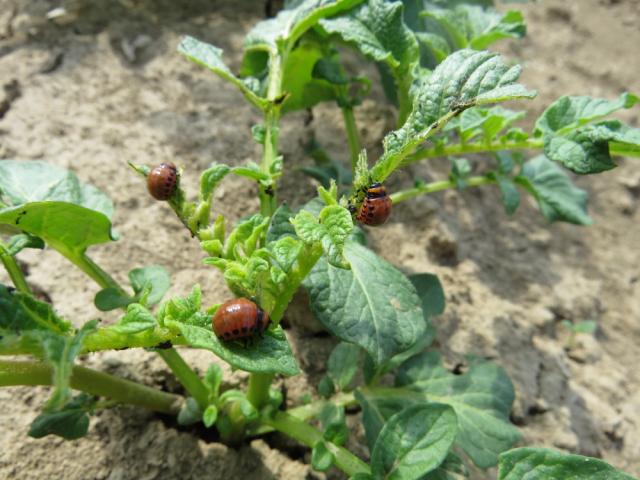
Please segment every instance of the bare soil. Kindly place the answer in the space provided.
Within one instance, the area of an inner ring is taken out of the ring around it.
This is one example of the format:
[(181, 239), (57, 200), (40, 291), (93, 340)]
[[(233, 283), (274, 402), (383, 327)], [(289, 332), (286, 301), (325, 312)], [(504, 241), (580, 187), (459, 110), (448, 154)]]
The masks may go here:
[[(591, 194), (590, 211), (596, 223), (588, 228), (546, 223), (531, 204), (523, 205), (512, 219), (503, 212), (498, 192), (490, 188), (443, 193), (398, 205), (389, 224), (370, 233), (370, 243), (379, 253), (407, 272), (435, 272), (441, 277), (447, 296), (447, 312), (436, 320), (439, 346), (451, 366), (463, 363), (465, 353), (493, 359), (507, 369), (518, 391), (512, 417), (523, 433), (522, 445), (547, 446), (602, 458), (634, 475), (640, 475), (640, 294), (640, 165), (623, 159), (616, 171), (575, 180)], [(95, 0), (69, 25), (48, 24), (42, 17), (56, 2), (44, 0), (0, 0), (0, 158), (43, 159), (73, 170), (115, 199), (114, 224), (122, 240), (90, 250), (92, 257), (123, 283), (130, 268), (153, 264), (167, 266), (174, 280), (170, 294), (185, 294), (196, 281), (202, 285), (206, 302), (221, 302), (230, 295), (217, 272), (201, 265), (202, 252), (166, 206), (148, 197), (143, 182), (126, 168), (126, 161), (151, 164), (172, 159), (185, 169), (184, 183), (194, 188), (198, 172), (214, 160), (236, 165), (259, 158), (260, 150), (250, 137), (248, 128), (260, 118), (232, 87), (174, 53), (180, 36), (188, 33), (222, 47), (233, 69), (238, 69), (243, 35), (263, 14), (263, 2), (205, 1)], [(0, 389), (0, 477), (10, 479), (148, 479), (221, 478), (294, 479), (324, 477), (307, 467), (309, 453), (271, 436), (233, 449), (190, 430), (176, 430), (168, 420), (135, 408), (122, 407), (98, 413), (86, 438), (68, 443), (53, 436), (34, 441), (25, 434), (48, 394), (44, 388)], [(639, 92), (640, 0), (551, 0), (523, 7), (530, 30), (526, 40), (501, 43), (501, 52), (524, 65), (523, 83), (539, 91), (539, 97), (527, 105), (529, 126), (546, 105), (561, 94), (582, 94), (612, 98), (627, 90)], [(21, 253), (30, 283), (49, 295), (60, 312), (79, 325), (92, 318), (115, 319), (96, 311), (91, 302), (98, 288), (53, 251)], [(311, 133), (341, 159), (348, 155), (335, 105), (324, 105), (314, 110), (314, 120), (305, 127), (305, 113), (288, 116), (282, 127), (282, 151), (289, 166), (309, 164), (301, 146)], [(314, 386), (320, 376), (333, 340), (311, 335), (306, 316), (298, 307), (288, 316), (294, 327), (288, 331), (306, 374), (285, 382), (291, 403)], [(85, 364), (172, 391), (181, 389), (157, 357), (145, 351), (97, 353), (81, 360)], [(394, 124), (391, 112), (377, 89), (356, 114), (371, 159), (379, 153), (381, 136)], [(216, 208), (233, 220), (257, 210), (256, 188), (242, 179), (228, 178), (216, 193)], [(282, 182), (282, 198), (295, 205), (314, 194), (314, 183), (292, 167)], [(412, 177), (441, 178), (449, 168), (443, 159), (398, 174), (389, 187), (411, 184)], [(579, 335), (573, 348), (566, 348), (568, 337), (560, 325), (561, 320), (598, 322), (596, 336)], [(183, 352), (202, 372), (214, 358), (209, 352)], [(238, 385), (246, 376), (228, 372), (229, 385)], [(622, 116), (638, 127), (638, 108)]]

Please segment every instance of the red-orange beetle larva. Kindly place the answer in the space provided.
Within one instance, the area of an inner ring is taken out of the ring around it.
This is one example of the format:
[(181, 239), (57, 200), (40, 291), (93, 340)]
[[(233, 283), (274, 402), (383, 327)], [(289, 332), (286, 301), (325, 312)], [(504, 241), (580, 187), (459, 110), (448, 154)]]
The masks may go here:
[(213, 330), (216, 336), (224, 340), (230, 340), (247, 338), (252, 337), (265, 331), (269, 323), (269, 315), (265, 312), (253, 302), (245, 298), (236, 298), (223, 303), (218, 309), (214, 315), (212, 321)]
[(149, 173), (147, 179), (148, 192), (157, 200), (167, 200), (171, 198), (175, 192), (178, 181), (177, 167), (172, 163), (161, 163), (160, 165), (153, 168)]
[(384, 224), (390, 216), (392, 204), (391, 198), (388, 195), (384, 186), (379, 183), (373, 183), (367, 190), (365, 194), (365, 198), (356, 218), (360, 223), (371, 226), (378, 226)]

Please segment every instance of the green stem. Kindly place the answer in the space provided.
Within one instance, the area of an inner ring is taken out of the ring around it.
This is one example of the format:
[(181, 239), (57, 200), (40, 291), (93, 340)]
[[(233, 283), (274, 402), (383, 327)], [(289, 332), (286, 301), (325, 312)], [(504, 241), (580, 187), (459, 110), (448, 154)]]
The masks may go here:
[(356, 123), (354, 113), (352, 107), (345, 106), (341, 108), (345, 125), (350, 152), (352, 175), (355, 179), (357, 161), (362, 148)]
[(285, 311), (292, 299), (294, 295), (300, 286), (322, 255), (322, 246), (311, 247), (306, 246), (299, 255), (295, 266), (291, 274), (291, 280), (287, 288), (280, 296), (276, 305), (270, 315), (272, 322), (277, 325), (283, 317)]
[(274, 416), (263, 415), (262, 420), (263, 423), (311, 448), (319, 441), (325, 441), (329, 451), (334, 455), (335, 461), (335, 465), (351, 477), (359, 473), (371, 474), (371, 470), (367, 464), (347, 450), (328, 441), (324, 440), (322, 433), (313, 427), (293, 416), (284, 412), (276, 412)]
[[(446, 180), (448, 181), (439, 181), (417, 186), (413, 188), (396, 192), (390, 195), (393, 205), (423, 194), (427, 194), (449, 189), (456, 188), (456, 184), (454, 182)], [(466, 186), (471, 187), (486, 185), (495, 183), (495, 180), (486, 176), (477, 176), (466, 179), (465, 182)]]
[(101, 328), (87, 336), (83, 343), (83, 353), (93, 352), (107, 350), (118, 350), (130, 348), (148, 348), (157, 347), (167, 342), (174, 344), (185, 344), (184, 339), (177, 334), (167, 329), (157, 327), (154, 329), (138, 333), (132, 334), (118, 332), (108, 327)]
[(269, 389), (274, 377), (274, 374), (254, 373), (250, 373), (247, 395), (247, 398), (258, 410), (269, 402)]
[(114, 288), (121, 294), (125, 296), (129, 296), (112, 277), (108, 273), (103, 270), (92, 260), (84, 253), (78, 255), (74, 254), (67, 254), (62, 250), (59, 251), (99, 285), (103, 288)]
[(8, 253), (4, 244), (0, 243), (0, 258), (13, 284), (17, 290), (23, 293), (31, 294), (31, 290), (27, 283), (23, 273), (16, 260), (13, 256)]
[[(308, 404), (297, 407), (287, 410), (288, 414), (302, 421), (307, 421), (319, 416), (323, 408), (329, 403), (342, 407), (350, 407), (358, 404), (353, 393), (347, 392), (341, 392), (328, 399), (321, 399)], [(273, 428), (264, 424), (258, 424), (250, 427), (247, 433), (250, 436), (256, 436), (265, 434), (273, 431)]]
[(273, 177), (272, 168), (278, 157), (278, 148), (279, 126), (280, 114), (282, 98), (282, 71), (285, 60), (284, 56), (279, 53), (270, 54), (269, 73), (269, 82), (267, 92), (267, 97), (270, 103), (264, 114), (265, 138), (262, 162), (261, 163), (261, 171), (266, 174), (272, 177), (272, 184), (267, 187), (261, 184), (259, 186), (259, 194), (261, 214), (265, 216), (271, 216), (277, 208), (276, 183)]
[[(275, 325), (279, 324), (287, 307), (303, 281), (322, 255), (322, 248), (317, 248), (309, 247), (304, 249), (298, 257), (296, 265), (291, 273), (291, 280), (286, 290), (279, 296), (278, 301), (274, 308), (270, 314), (271, 320)], [(266, 374), (251, 373), (249, 380), (248, 400), (257, 408), (264, 406), (268, 402), (269, 396), (269, 388), (274, 375)]]
[(341, 392), (328, 399), (321, 399), (317, 401), (291, 409), (286, 412), (300, 420), (308, 420), (317, 417), (325, 406), (329, 403), (342, 407), (349, 407), (357, 404), (353, 393), (349, 392)]
[[(140, 406), (151, 410), (174, 415), (179, 413), (182, 397), (160, 391), (156, 389), (87, 368), (74, 365), (72, 372), (70, 384), (73, 389), (83, 391), (93, 395), (107, 397), (122, 403)], [(35, 385), (52, 385), (53, 371), (52, 367), (44, 363), (31, 361), (0, 361), (0, 386)]]
[(422, 148), (417, 150), (403, 160), (402, 165), (407, 165), (425, 159), (488, 152), (493, 152), (515, 150), (540, 149), (544, 146), (543, 140), (537, 139), (531, 139), (517, 142), (492, 143), (480, 142), (475, 143), (446, 145), (434, 148)]
[(196, 401), (202, 410), (207, 409), (209, 392), (201, 379), (184, 360), (180, 354), (172, 347), (167, 349), (158, 349), (157, 352), (166, 363), (187, 391)]

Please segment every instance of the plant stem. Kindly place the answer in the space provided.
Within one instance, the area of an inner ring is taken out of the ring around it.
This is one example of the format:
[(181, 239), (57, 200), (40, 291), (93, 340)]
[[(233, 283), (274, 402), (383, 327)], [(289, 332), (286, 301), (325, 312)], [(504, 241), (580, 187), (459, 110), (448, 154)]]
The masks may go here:
[(31, 294), (31, 290), (27, 283), (23, 273), (15, 258), (7, 252), (4, 244), (0, 243), (0, 258), (13, 284), (17, 290), (23, 293)]
[[(323, 408), (329, 403), (335, 404), (340, 407), (350, 407), (358, 404), (352, 392), (341, 392), (328, 399), (322, 399), (287, 410), (288, 414), (300, 420), (305, 421), (318, 417)], [(247, 433), (250, 436), (256, 436), (265, 434), (273, 431), (273, 428), (264, 424), (261, 424), (250, 427)]]
[(324, 441), (328, 449), (334, 456), (336, 466), (343, 471), (350, 477), (360, 473), (370, 474), (371, 470), (367, 464), (347, 450), (323, 439), (322, 433), (313, 427), (293, 416), (284, 412), (278, 411), (273, 416), (263, 415), (262, 420), (263, 423), (311, 448), (319, 441)]
[(285, 60), (284, 56), (278, 52), (270, 55), (269, 66), (269, 82), (267, 92), (267, 97), (270, 103), (264, 114), (265, 139), (261, 169), (262, 172), (272, 177), (272, 184), (267, 187), (259, 183), (259, 194), (261, 214), (265, 216), (271, 216), (277, 208), (276, 183), (273, 177), (273, 167), (278, 158), (278, 148), (279, 126), (281, 103), (283, 101), (281, 88), (282, 86), (282, 71)]
[(287, 307), (298, 289), (311, 270), (315, 265), (322, 255), (322, 248), (305, 247), (298, 256), (297, 262), (291, 274), (291, 280), (289, 286), (280, 296), (276, 305), (270, 315), (272, 322), (277, 325), (282, 318)]
[[(278, 325), (283, 316), (285, 311), (291, 300), (305, 278), (322, 255), (322, 249), (305, 248), (298, 257), (296, 265), (291, 275), (291, 280), (289, 286), (280, 296), (276, 305), (270, 314), (271, 320), (275, 325)], [(266, 404), (269, 398), (269, 387), (273, 379), (273, 375), (268, 374), (250, 373), (249, 384), (247, 396), (250, 402), (258, 409)]]
[(274, 374), (254, 373), (250, 373), (247, 395), (247, 398), (258, 410), (269, 402), (269, 388), (273, 380)]
[[(447, 180), (445, 181), (439, 181), (417, 186), (413, 188), (396, 192), (390, 195), (393, 205), (423, 194), (427, 194), (449, 189), (456, 188), (456, 183)], [(486, 176), (477, 176), (466, 179), (465, 182), (466, 186), (472, 187), (491, 184), (495, 183), (495, 180)]]
[(79, 268), (103, 288), (115, 288), (121, 295), (129, 296), (112, 277), (108, 273), (103, 270), (92, 260), (84, 253), (78, 255), (74, 254), (65, 254), (64, 250), (59, 250), (62, 254), (75, 264)]
[(187, 391), (196, 401), (203, 412), (209, 403), (208, 400), (209, 392), (201, 379), (184, 360), (180, 354), (172, 347), (167, 349), (158, 349), (157, 352), (160, 356), (167, 364), (177, 378)]
[(424, 159), (487, 152), (493, 152), (513, 150), (542, 149), (544, 145), (543, 141), (539, 139), (529, 139), (524, 141), (512, 142), (489, 143), (483, 142), (447, 145), (433, 148), (422, 148), (409, 155), (403, 160), (402, 165), (407, 165)]
[(83, 353), (93, 352), (107, 350), (118, 350), (130, 348), (146, 348), (157, 347), (167, 342), (174, 344), (185, 344), (184, 339), (176, 333), (164, 328), (156, 327), (155, 329), (133, 334), (121, 333), (107, 327), (108, 328), (101, 328), (87, 336), (83, 343)]
[(350, 152), (352, 176), (355, 178), (357, 161), (358, 161), (359, 154), (362, 148), (356, 123), (353, 108), (348, 106), (346, 106), (341, 108), (345, 125)]
[(331, 403), (340, 407), (349, 407), (357, 404), (353, 393), (340, 392), (329, 399), (321, 399), (314, 402), (291, 409), (287, 411), (288, 414), (300, 420), (308, 420), (317, 417), (325, 406), (329, 403)]
[[(70, 385), (74, 389), (83, 391), (93, 395), (107, 397), (122, 403), (140, 406), (151, 410), (174, 415), (179, 413), (182, 397), (168, 393), (130, 381), (80, 366), (73, 366)], [(52, 385), (53, 371), (52, 367), (44, 363), (31, 361), (0, 361), (0, 386), (35, 385)]]

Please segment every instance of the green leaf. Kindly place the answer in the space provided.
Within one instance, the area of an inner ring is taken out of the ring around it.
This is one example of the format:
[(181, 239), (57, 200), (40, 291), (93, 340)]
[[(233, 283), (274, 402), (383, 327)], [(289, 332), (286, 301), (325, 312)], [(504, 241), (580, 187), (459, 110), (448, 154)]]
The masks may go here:
[(421, 49), (421, 63), (425, 66), (433, 66), (442, 62), (451, 52), (451, 48), (446, 39), (434, 33), (428, 32), (416, 32), (415, 34)]
[(6, 253), (11, 256), (14, 256), (24, 249), (26, 248), (43, 249), (45, 246), (44, 242), (40, 238), (27, 234), (19, 234), (10, 238), (6, 246)]
[(485, 141), (491, 142), (494, 141), (498, 134), (525, 116), (525, 112), (513, 111), (497, 106), (489, 109), (479, 108), (473, 108), (466, 110), (460, 115), (458, 127), (462, 139), (467, 142), (476, 136), (481, 134)]
[(438, 404), (410, 406), (391, 417), (382, 429), (375, 444), (371, 457), (371, 465), (374, 478), (394, 480), (417, 480), (438, 467), (445, 459), (456, 437), (457, 429), (456, 413), (450, 406)]
[(455, 454), (450, 452), (441, 465), (435, 470), (429, 473), (423, 480), (461, 480), (466, 479), (470, 476), (467, 469), (461, 458)]
[(155, 316), (146, 308), (142, 305), (135, 303), (128, 305), (127, 312), (119, 321), (119, 322), (108, 328), (120, 333), (130, 334), (137, 333), (157, 327), (157, 322)]
[(190, 294), (186, 297), (176, 297), (171, 299), (165, 304), (159, 317), (163, 320), (183, 322), (187, 322), (191, 321), (193, 317), (200, 313), (201, 299), (201, 287), (197, 284), (192, 287)]
[(316, 36), (305, 35), (296, 46), (294, 50), (287, 55), (283, 71), (282, 91), (286, 92), (288, 95), (283, 106), (283, 113), (309, 108), (323, 101), (334, 100), (338, 98), (338, 91), (332, 83), (314, 75), (316, 65), (323, 60), (328, 61), (327, 57), (332, 53), (326, 48), (330, 45), (324, 40)]
[(209, 201), (210, 198), (217, 186), (232, 169), (228, 166), (223, 164), (216, 164), (214, 163), (200, 175), (200, 197), (205, 201)]
[(452, 406), (457, 415), (459, 430), (456, 440), (457, 445), (481, 468), (487, 468), (496, 464), (499, 454), (511, 446), (520, 436), (518, 430), (509, 423), (509, 415), (514, 398), (513, 385), (504, 371), (499, 367), (489, 362), (476, 361), (471, 364), (469, 371), (462, 375), (454, 375), (441, 367), (439, 354), (435, 352), (427, 352), (409, 359), (400, 369), (396, 379), (396, 387), (403, 387), (423, 395), (425, 401), (443, 403)]
[(452, 163), (451, 171), (449, 175), (449, 180), (455, 185), (458, 190), (463, 190), (467, 185), (466, 180), (471, 173), (472, 169), (471, 165), (467, 159), (463, 158), (451, 158), (451, 165)]
[(333, 464), (335, 460), (334, 456), (328, 449), (324, 441), (319, 441), (314, 444), (312, 449), (311, 460), (311, 464), (314, 469), (322, 472), (328, 470)]
[(616, 469), (602, 460), (594, 458), (562, 453), (554, 450), (542, 448), (517, 448), (504, 453), (500, 457), (498, 480), (543, 480), (553, 479), (572, 480), (635, 480), (635, 477)]
[(250, 103), (262, 110), (266, 109), (268, 102), (267, 100), (258, 96), (251, 88), (251, 80), (244, 81), (236, 77), (229, 69), (222, 58), (222, 50), (214, 46), (198, 40), (189, 36), (185, 36), (178, 47), (178, 51), (194, 62), (209, 69), (238, 88), (240, 91)]
[(357, 389), (354, 396), (362, 408), (362, 422), (365, 430), (365, 434), (369, 451), (372, 453), (380, 432), (388, 419), (398, 412), (413, 403), (398, 395), (392, 396), (369, 397)]
[(70, 400), (71, 396), (70, 380), (74, 361), (76, 357), (80, 352), (82, 348), (83, 342), (87, 335), (96, 329), (98, 321), (94, 320), (88, 322), (73, 336), (68, 336), (64, 337), (48, 332), (42, 332), (41, 337), (45, 360), (53, 366), (53, 382), (54, 390), (45, 407), (45, 411), (53, 411), (61, 409)]
[(252, 162), (248, 162), (246, 165), (242, 166), (235, 167), (231, 170), (234, 174), (248, 178), (258, 181), (270, 181), (270, 176), (266, 173), (261, 170), (260, 166)]
[(203, 414), (202, 420), (205, 426), (208, 428), (212, 427), (216, 422), (218, 415), (218, 408), (214, 405), (208, 405)]
[(221, 367), (217, 363), (212, 363), (209, 367), (205, 375), (204, 380), (205, 385), (209, 390), (210, 394), (214, 399), (218, 397), (219, 391), (223, 376), (223, 372)]
[[(278, 51), (279, 47), (284, 51), (293, 44), (308, 30), (315, 25), (323, 18), (338, 14), (362, 2), (362, 0), (305, 0), (296, 3), (295, 8), (282, 10), (276, 17), (259, 22), (247, 35), (245, 39), (245, 48), (250, 54), (257, 50), (266, 50), (274, 54)], [(254, 59), (245, 57), (245, 66), (252, 63)]]
[(350, 343), (340, 342), (334, 349), (330, 355), (327, 367), (327, 374), (332, 380), (341, 390), (345, 390), (349, 385), (353, 379), (357, 371), (361, 351), (359, 347)]
[(325, 375), (320, 380), (318, 384), (317, 389), (319, 395), (325, 398), (329, 398), (331, 396), (335, 393), (335, 386), (333, 382), (329, 377)]
[(256, 337), (251, 344), (244, 345), (241, 341), (229, 342), (224, 342), (217, 338), (212, 329), (190, 324), (170, 321), (165, 323), (168, 327), (177, 329), (183, 336), (188, 345), (195, 348), (201, 348), (212, 352), (235, 368), (254, 373), (270, 373), (291, 376), (299, 373), (299, 368), (293, 355), (283, 330), (279, 327), (265, 332), (263, 337)]
[(118, 288), (112, 287), (108, 287), (101, 290), (94, 296), (94, 305), (101, 311), (109, 311), (127, 306), (136, 300), (121, 292)]
[(113, 212), (113, 203), (106, 195), (91, 185), (80, 181), (74, 173), (43, 161), (27, 161), (1, 160), (0, 165), (0, 198), (12, 206), (48, 201), (69, 203), (101, 213), (110, 220)]
[(339, 62), (333, 59), (324, 57), (318, 60), (313, 66), (312, 77), (315, 78), (324, 80), (334, 85), (346, 85), (349, 81), (344, 72)]
[(296, 237), (295, 230), (289, 219), (293, 216), (293, 212), (286, 203), (284, 203), (278, 207), (272, 217), (267, 232), (267, 243), (269, 243), (286, 236)]
[(200, 422), (203, 418), (203, 413), (200, 409), (197, 402), (190, 396), (183, 405), (177, 417), (177, 421), (179, 425), (184, 426), (191, 425)]
[(445, 297), (442, 285), (437, 275), (428, 273), (412, 274), (408, 277), (415, 288), (420, 299), (422, 308), (425, 318), (442, 314), (445, 309)]
[(321, 423), (323, 431), (323, 438), (339, 446), (344, 445), (348, 439), (349, 431), (346, 422), (344, 408), (328, 402), (321, 411), (318, 417)]
[(30, 427), (28, 435), (34, 438), (41, 438), (47, 435), (53, 434), (68, 440), (72, 440), (80, 438), (87, 434), (89, 425), (89, 414), (93, 409), (95, 405), (95, 399), (88, 394), (82, 393), (72, 398), (60, 411), (42, 413), (35, 418)]
[(412, 347), (425, 333), (426, 329), (420, 301), (411, 282), (398, 270), (365, 247), (351, 241), (346, 243), (344, 253), (351, 266), (351, 271), (333, 267), (321, 259), (304, 282), (309, 292), (311, 308), (317, 319), (334, 335), (346, 342), (358, 345), (367, 351), (376, 365), (380, 365), (395, 355)]
[(339, 35), (344, 41), (353, 45), (364, 55), (374, 61), (385, 64), (389, 69), (393, 77), (400, 98), (408, 98), (410, 89), (414, 79), (413, 72), (419, 62), (419, 46), (414, 34), (405, 24), (403, 20), (403, 2), (389, 2), (382, 0), (370, 0), (342, 15), (320, 21), (321, 26), (327, 33)]
[(131, 285), (135, 293), (135, 298), (139, 300), (145, 290), (149, 290), (146, 300), (146, 305), (151, 306), (159, 303), (171, 285), (170, 276), (166, 269), (157, 265), (151, 265), (151, 266), (133, 269), (128, 274)]
[(423, 12), (422, 16), (426, 18), (426, 31), (432, 31), (446, 40), (452, 50), (469, 47), (478, 50), (483, 50), (493, 43), (505, 38), (519, 38), (525, 36), (526, 28), (521, 12), (513, 10), (503, 13), (497, 12), (494, 8), (481, 5), (471, 5), (462, 3), (451, 8), (432, 8)]
[(0, 284), (0, 336), (10, 333), (19, 333), (31, 330), (40, 330), (49, 331), (61, 335), (67, 335), (71, 333), (72, 327), (70, 323), (57, 315), (50, 304), (39, 301), (27, 294), (21, 293), (17, 291), (9, 292), (6, 286)]
[(640, 129), (634, 129), (616, 120), (611, 120), (581, 127), (563, 136), (545, 135), (544, 151), (547, 157), (562, 164), (569, 169), (578, 174), (587, 174), (598, 173), (615, 168), (616, 165), (611, 158), (609, 142), (614, 142), (618, 144), (627, 144), (633, 147), (640, 147)]
[(251, 217), (241, 220), (232, 231), (225, 242), (223, 254), (224, 258), (234, 259), (239, 259), (245, 256), (250, 256), (254, 250), (261, 234), (268, 226), (270, 220), (259, 214), (254, 214)]
[(323, 208), (317, 219), (308, 210), (301, 210), (291, 221), (299, 238), (308, 244), (313, 244), (317, 243), (321, 244), (326, 257), (330, 264), (342, 268), (348, 268), (349, 264), (345, 259), (343, 255), (343, 250), (345, 246), (345, 242), (347, 238), (353, 230), (353, 221), (350, 212), (346, 209), (338, 205), (331, 205)]
[(588, 195), (585, 191), (574, 186), (565, 172), (558, 166), (544, 156), (538, 156), (526, 162), (520, 175), (514, 178), (515, 182), (527, 190), (536, 200), (542, 213), (546, 219), (552, 222), (557, 221), (563, 221), (580, 225), (588, 225), (593, 222), (587, 213), (587, 203)]
[(42, 238), (45, 242), (68, 258), (72, 258), (82, 255), (88, 246), (109, 242), (115, 239), (111, 232), (111, 224), (108, 218), (102, 213), (69, 203), (48, 201), (28, 203), (16, 207), (0, 210), (0, 224), (6, 224)]
[(496, 177), (496, 181), (501, 193), (501, 196), (505, 210), (508, 215), (512, 215), (516, 210), (520, 203), (520, 193), (515, 182), (511, 178), (498, 174)]
[(532, 98), (536, 94), (516, 82), (522, 69), (519, 65), (508, 67), (498, 55), (485, 51), (477, 51), (465, 49), (453, 53), (416, 87), (414, 98), (413, 111), (401, 128), (386, 135), (384, 142), (384, 154), (371, 171), (374, 180), (382, 181), (398, 167), (403, 159), (422, 143), (445, 126), (447, 122), (468, 108), (521, 98)]
[(629, 109), (640, 101), (637, 96), (624, 92), (617, 100), (611, 100), (581, 96), (563, 96), (550, 105), (536, 121), (535, 130), (536, 135), (555, 134), (560, 135), (586, 124), (605, 117), (621, 109)]
[(595, 122), (621, 109), (629, 109), (640, 101), (639, 97), (625, 92), (617, 100), (610, 100), (580, 96), (563, 96), (547, 108), (536, 122), (535, 134), (544, 138), (545, 153), (550, 159), (558, 162), (576, 173), (582, 174), (597, 173), (611, 169), (616, 166), (611, 157), (610, 143), (615, 146), (615, 154), (625, 153), (618, 151), (618, 146), (625, 145), (627, 149), (640, 148), (640, 129), (634, 129), (617, 120)]

